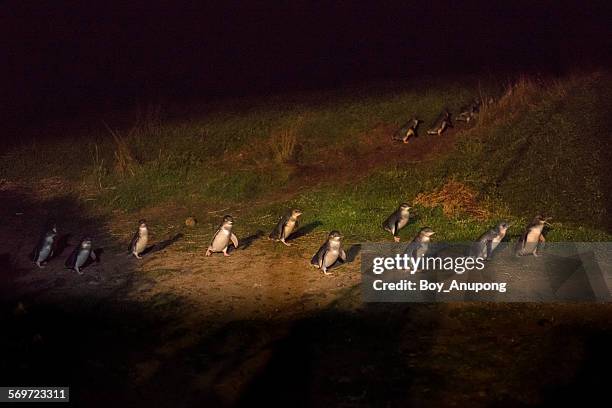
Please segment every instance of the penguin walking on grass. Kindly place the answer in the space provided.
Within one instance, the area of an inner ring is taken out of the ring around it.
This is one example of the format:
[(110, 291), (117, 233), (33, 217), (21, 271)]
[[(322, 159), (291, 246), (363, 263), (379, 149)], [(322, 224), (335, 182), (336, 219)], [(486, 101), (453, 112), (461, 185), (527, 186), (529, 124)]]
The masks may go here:
[(449, 128), (452, 128), (453, 126), (451, 118), (451, 113), (447, 110), (445, 110), (438, 121), (434, 127), (427, 132), (428, 134), (432, 135), (436, 135), (440, 136), (443, 133)]
[(298, 209), (294, 209), (289, 213), (280, 218), (276, 226), (269, 236), (270, 239), (282, 242), (285, 246), (291, 246), (291, 244), (286, 242), (286, 239), (298, 228), (299, 222), (298, 218), (302, 215), (302, 211)]
[(402, 203), (395, 212), (394, 212), (384, 221), (382, 225), (385, 230), (393, 234), (395, 242), (400, 242), (399, 231), (407, 225), (409, 220), (409, 211), (412, 207), (407, 203)]
[(88, 259), (95, 261), (97, 258), (93, 250), (92, 241), (89, 237), (85, 237), (73, 251), (64, 264), (67, 268), (75, 270), (80, 276), (82, 273), (80, 269), (86, 263)]
[(233, 217), (230, 215), (225, 215), (221, 224), (215, 233), (207, 250), (205, 256), (210, 256), (214, 252), (223, 252), (224, 256), (230, 256), (227, 252), (230, 243), (233, 243), (234, 247), (238, 248), (238, 239), (232, 231), (233, 223)]
[(322, 270), (324, 274), (329, 275), (328, 269), (338, 261), (345, 262), (347, 258), (346, 254), (342, 247), (343, 234), (335, 230), (329, 233), (327, 241), (321, 246), (311, 260), (312, 265)]
[(128, 248), (128, 252), (133, 255), (138, 259), (143, 259), (140, 255), (145, 249), (148, 242), (148, 231), (146, 221), (143, 219), (139, 221), (139, 228), (135, 233), (132, 239)]
[(509, 224), (505, 222), (500, 222), (496, 227), (487, 231), (480, 236), (476, 242), (474, 242), (470, 250), (470, 256), (476, 258), (481, 258), (486, 259), (490, 258), (493, 252), (499, 244), (504, 238), (509, 227)]
[(546, 225), (550, 226), (548, 221), (552, 219), (551, 216), (547, 218), (541, 215), (537, 215), (527, 227), (525, 231), (518, 241), (515, 250), (516, 256), (524, 256), (529, 255), (538, 256), (537, 252), (539, 245), (545, 243), (545, 238), (543, 234), (543, 230)]
[(410, 139), (417, 136), (417, 129), (419, 125), (422, 121), (418, 119), (414, 118), (402, 126), (398, 132), (391, 139), (397, 141), (401, 141), (405, 144), (408, 144)]
[(42, 263), (47, 261), (53, 256), (57, 238), (58, 234), (56, 225), (54, 222), (50, 222), (48, 228), (40, 238), (36, 246), (33, 251), (32, 255), (32, 259), (39, 268), (43, 268)]
[(431, 240), (431, 236), (436, 233), (429, 227), (423, 227), (419, 232), (415, 238), (411, 241), (406, 250), (406, 254), (414, 259), (425, 257), (429, 249), (429, 244)]

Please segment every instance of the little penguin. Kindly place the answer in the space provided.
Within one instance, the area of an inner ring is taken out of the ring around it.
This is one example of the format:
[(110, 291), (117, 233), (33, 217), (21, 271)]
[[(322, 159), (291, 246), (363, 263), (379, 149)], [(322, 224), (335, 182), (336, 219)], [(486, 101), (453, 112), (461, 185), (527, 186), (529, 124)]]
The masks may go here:
[(414, 118), (402, 126), (398, 132), (392, 137), (392, 140), (402, 141), (405, 144), (409, 143), (409, 140), (414, 137), (417, 137), (417, 129), (419, 125), (422, 121), (418, 119)]
[(206, 252), (206, 256), (210, 256), (214, 252), (223, 252), (224, 256), (230, 256), (227, 252), (230, 242), (237, 248), (238, 246), (238, 239), (232, 231), (233, 223), (234, 223), (232, 215), (225, 215), (221, 224), (216, 231)]
[(291, 212), (281, 217), (278, 222), (276, 226), (269, 236), (270, 239), (282, 242), (285, 246), (290, 246), (291, 244), (286, 242), (286, 240), (298, 227), (299, 223), (298, 218), (302, 215), (302, 211), (298, 209), (293, 209)]
[(423, 227), (419, 232), (415, 238), (411, 241), (407, 248), (406, 253), (411, 257), (415, 259), (420, 257), (424, 257), (427, 253), (431, 239), (431, 236), (436, 233), (432, 229), (428, 227)]
[(515, 251), (516, 256), (533, 255), (537, 257), (538, 255), (537, 251), (540, 244), (546, 242), (543, 234), (543, 230), (546, 225), (550, 225), (548, 221), (552, 219), (552, 217), (547, 218), (539, 214), (532, 221), (526, 228), (525, 232), (523, 234), (519, 239), (516, 246)]
[(407, 225), (409, 220), (409, 211), (412, 207), (407, 203), (402, 203), (395, 212), (394, 212), (384, 221), (382, 225), (385, 230), (393, 234), (395, 242), (400, 242), (399, 231)]
[(40, 264), (50, 259), (53, 255), (58, 233), (55, 223), (51, 223), (48, 228), (48, 229), (40, 238), (37, 245), (34, 249), (32, 256), (32, 260), (40, 268), (44, 267)]
[(470, 250), (470, 256), (475, 258), (479, 257), (485, 259), (490, 258), (493, 252), (499, 244), (504, 238), (509, 227), (508, 222), (500, 222), (496, 227), (487, 231), (480, 236), (476, 242), (474, 242)]
[(145, 249), (148, 242), (148, 231), (145, 219), (141, 219), (139, 222), (139, 228), (135, 233), (132, 239), (128, 248), (128, 252), (133, 255), (138, 259), (143, 259), (140, 255)]
[(438, 121), (437, 121), (435, 126), (426, 133), (433, 135), (440, 135), (448, 129), (453, 127), (451, 117), (451, 113), (447, 110), (445, 110)]
[(96, 257), (92, 247), (92, 241), (89, 237), (85, 237), (73, 251), (64, 264), (67, 268), (75, 270), (79, 274), (83, 273), (79, 270), (86, 262), (90, 258), (95, 261)]
[(339, 260), (345, 262), (347, 258), (346, 254), (342, 247), (342, 243), (343, 235), (338, 231), (334, 230), (329, 233), (327, 241), (321, 246), (311, 260), (312, 265), (322, 270), (324, 274), (329, 275), (328, 269)]

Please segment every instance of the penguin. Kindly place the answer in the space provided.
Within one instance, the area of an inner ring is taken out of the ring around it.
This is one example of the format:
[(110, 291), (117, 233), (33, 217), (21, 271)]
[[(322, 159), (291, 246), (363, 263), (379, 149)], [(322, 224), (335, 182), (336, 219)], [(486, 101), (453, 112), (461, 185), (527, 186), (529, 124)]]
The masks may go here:
[(523, 256), (532, 254), (537, 257), (537, 250), (540, 244), (545, 242), (545, 239), (542, 233), (545, 226), (550, 224), (547, 222), (553, 218), (551, 217), (547, 218), (540, 214), (538, 214), (526, 228), (525, 232), (523, 234), (519, 239), (516, 246), (515, 251), (516, 256)]
[(67, 268), (75, 270), (79, 274), (83, 273), (79, 270), (86, 262), (90, 258), (95, 261), (96, 257), (92, 247), (92, 241), (89, 237), (85, 237), (73, 251), (64, 264)]
[(426, 132), (431, 135), (440, 135), (445, 132), (448, 128), (452, 128), (453, 126), (451, 118), (451, 113), (446, 109), (441, 116), (434, 127)]
[(481, 103), (479, 99), (475, 99), (468, 107), (464, 107), (461, 112), (456, 118), (457, 121), (461, 121), (465, 122), (469, 124), (473, 120), (477, 119), (480, 109)]
[(384, 221), (382, 225), (385, 230), (393, 234), (395, 242), (400, 242), (399, 231), (407, 225), (409, 220), (409, 211), (412, 207), (407, 203), (402, 203), (395, 212), (394, 212)]
[(224, 256), (230, 256), (227, 252), (230, 242), (233, 243), (236, 248), (238, 247), (238, 239), (232, 231), (233, 221), (233, 217), (230, 215), (225, 215), (221, 224), (216, 231), (206, 252), (206, 256), (210, 256), (214, 252), (223, 252)]
[(329, 233), (327, 241), (321, 246), (311, 260), (311, 264), (317, 268), (321, 269), (325, 275), (329, 275), (328, 269), (339, 260), (345, 262), (347, 258), (346, 254), (342, 247), (343, 234), (335, 230)]
[(270, 239), (275, 240), (282, 242), (285, 246), (291, 246), (291, 244), (286, 242), (286, 240), (298, 227), (299, 223), (298, 218), (302, 215), (302, 211), (298, 209), (293, 209), (291, 212), (281, 217), (278, 222), (276, 226), (269, 236)]
[(476, 242), (474, 242), (470, 250), (470, 256), (475, 258), (479, 257), (480, 258), (486, 259), (490, 258), (493, 252), (499, 244), (504, 238), (509, 227), (508, 222), (500, 222), (496, 227), (487, 231), (480, 236)]
[(416, 133), (418, 125), (423, 122), (421, 120), (414, 118), (402, 126), (398, 132), (394, 136), (393, 134), (392, 140), (397, 141), (401, 141), (406, 145), (412, 137), (417, 137), (417, 133)]
[(32, 261), (40, 268), (44, 268), (40, 263), (45, 262), (50, 259), (53, 255), (55, 247), (58, 234), (57, 229), (55, 222), (51, 221), (47, 226), (46, 230), (40, 238), (36, 246), (33, 251), (32, 256)]
[(428, 227), (423, 227), (419, 232), (415, 238), (411, 241), (407, 248), (406, 252), (409, 257), (416, 259), (420, 257), (424, 257), (426, 255), (429, 248), (429, 244), (431, 237), (435, 233), (432, 229)]
[(132, 254), (138, 259), (143, 259), (140, 255), (145, 249), (148, 242), (148, 231), (145, 219), (141, 219), (139, 222), (139, 228), (135, 233), (129, 245), (128, 249), (128, 253)]

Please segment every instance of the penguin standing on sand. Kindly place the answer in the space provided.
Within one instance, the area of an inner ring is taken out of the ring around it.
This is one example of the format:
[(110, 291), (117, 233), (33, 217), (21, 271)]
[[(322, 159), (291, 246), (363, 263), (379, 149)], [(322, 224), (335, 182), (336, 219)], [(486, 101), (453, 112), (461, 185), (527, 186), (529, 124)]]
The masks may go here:
[(32, 259), (40, 269), (44, 267), (40, 263), (45, 262), (50, 259), (53, 255), (56, 242), (58, 234), (56, 226), (54, 222), (51, 222), (48, 228), (40, 238), (37, 245), (34, 249), (32, 256)]
[(85, 264), (88, 259), (96, 260), (96, 256), (93, 251), (91, 238), (85, 237), (73, 251), (64, 264), (67, 268), (75, 270), (78, 274), (82, 274), (80, 268)]
[(537, 251), (540, 244), (546, 242), (543, 234), (543, 230), (546, 225), (551, 225), (547, 222), (553, 218), (550, 217), (546, 218), (541, 215), (537, 215), (527, 227), (525, 231), (518, 241), (515, 250), (515, 255), (520, 256), (531, 255), (538, 256)]
[(477, 241), (472, 246), (470, 250), (470, 256), (477, 258), (481, 258), (486, 259), (490, 258), (493, 252), (499, 244), (504, 238), (509, 227), (509, 224), (505, 222), (501, 222), (494, 228), (487, 231), (479, 237)]
[(214, 252), (223, 252), (224, 256), (230, 256), (227, 252), (230, 242), (237, 248), (238, 246), (238, 240), (236, 236), (232, 231), (233, 223), (233, 217), (230, 215), (225, 215), (222, 224), (218, 228), (214, 235), (208, 248), (205, 255), (210, 256)]
[(143, 259), (140, 255), (145, 249), (148, 242), (148, 231), (146, 221), (143, 219), (139, 221), (139, 228), (135, 233), (132, 239), (128, 248), (128, 252), (133, 255), (138, 259)]
[(395, 242), (400, 242), (399, 231), (407, 225), (409, 220), (409, 210), (411, 209), (410, 205), (406, 203), (402, 203), (395, 212), (390, 215), (383, 223), (382, 225), (385, 230), (393, 234)]
[(401, 141), (406, 145), (412, 137), (417, 137), (417, 133), (416, 133), (418, 125), (423, 122), (421, 120), (414, 118), (402, 126), (398, 132), (392, 137), (392, 140)]
[(299, 223), (298, 218), (302, 215), (302, 211), (298, 209), (294, 209), (289, 213), (280, 218), (276, 226), (269, 236), (270, 239), (282, 242), (285, 246), (291, 246), (291, 244), (286, 242), (286, 240), (298, 227)]
[(436, 233), (432, 229), (428, 227), (423, 227), (419, 232), (415, 238), (411, 241), (407, 248), (406, 254), (411, 257), (415, 259), (426, 255), (429, 248), (429, 244), (431, 240), (431, 236)]
[(343, 235), (339, 232), (334, 230), (329, 233), (327, 241), (321, 246), (311, 260), (312, 265), (322, 270), (324, 274), (329, 275), (330, 273), (326, 271), (339, 260), (345, 262), (347, 258), (346, 254), (342, 247), (342, 243)]
[(453, 126), (451, 118), (451, 113), (447, 110), (445, 110), (441, 117), (433, 128), (426, 132), (431, 135), (436, 135), (440, 136), (443, 133), (449, 128), (452, 128)]

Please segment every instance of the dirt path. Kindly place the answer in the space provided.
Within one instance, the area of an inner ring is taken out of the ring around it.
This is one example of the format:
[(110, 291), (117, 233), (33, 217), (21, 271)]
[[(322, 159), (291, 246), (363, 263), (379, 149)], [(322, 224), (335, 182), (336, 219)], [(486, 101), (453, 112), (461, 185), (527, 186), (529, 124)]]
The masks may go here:
[[(188, 406), (235, 406), (267, 403), (303, 406), (397, 406), (431, 404), (438, 406), (555, 403), (560, 396), (547, 390), (569, 383), (581, 393), (593, 392), (589, 377), (575, 373), (597, 372), (611, 361), (606, 349), (612, 334), (607, 311), (594, 305), (512, 305), (452, 304), (448, 305), (364, 304), (361, 300), (358, 250), (346, 242), (352, 260), (326, 277), (309, 265), (309, 259), (324, 239), (324, 233), (309, 233), (295, 240), (291, 249), (253, 236), (229, 257), (204, 257), (205, 242), (195, 242), (195, 250), (186, 250), (171, 239), (183, 230), (178, 226), (155, 237), (158, 246), (139, 262), (122, 251), (133, 222), (120, 213), (109, 219), (86, 212), (79, 198), (61, 189), (61, 183), (53, 189), (41, 190), (38, 186), (4, 185), (0, 188), (0, 233), (1, 299), (0, 316), (6, 335), (0, 338), (0, 345), (8, 357), (0, 365), (2, 383), (70, 383), (75, 401), (92, 406), (127, 405)], [(27, 257), (46, 218), (51, 214), (61, 214), (60, 233), (73, 232), (64, 240), (68, 244), (44, 270), (35, 269)], [(363, 139), (369, 144), (358, 160), (338, 160), (348, 180), (367, 175), (376, 165), (388, 164), (383, 153), (389, 146), (383, 129), (374, 137)], [(81, 234), (90, 234), (102, 252), (100, 262), (89, 265), (81, 277), (63, 268), (63, 261)], [(420, 140), (401, 148), (403, 162), (422, 159), (425, 150), (430, 153), (443, 152), (454, 138)], [(324, 164), (316, 164), (299, 174), (308, 186), (323, 182)], [(551, 359), (556, 355), (566, 355), (561, 367)], [(145, 210), (149, 212), (173, 210), (165, 207)]]

